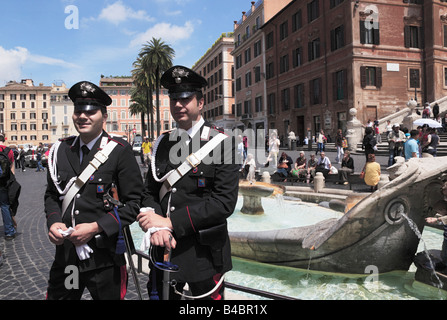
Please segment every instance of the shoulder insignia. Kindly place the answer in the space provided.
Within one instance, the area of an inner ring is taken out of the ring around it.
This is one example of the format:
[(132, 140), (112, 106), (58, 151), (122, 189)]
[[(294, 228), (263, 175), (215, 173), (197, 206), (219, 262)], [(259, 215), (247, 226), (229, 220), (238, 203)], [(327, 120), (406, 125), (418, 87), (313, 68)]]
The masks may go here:
[(59, 141), (62, 142), (72, 140), (76, 138), (76, 136), (69, 136), (71, 137), (60, 138)]
[(108, 141), (113, 141), (117, 143), (122, 146), (125, 146), (124, 140), (120, 138), (112, 137), (109, 135), (108, 137)]

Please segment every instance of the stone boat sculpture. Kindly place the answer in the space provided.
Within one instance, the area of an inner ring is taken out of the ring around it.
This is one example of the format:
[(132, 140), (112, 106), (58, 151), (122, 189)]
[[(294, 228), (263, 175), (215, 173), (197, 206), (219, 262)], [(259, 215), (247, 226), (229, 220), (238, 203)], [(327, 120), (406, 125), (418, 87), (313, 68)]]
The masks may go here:
[(413, 261), (419, 243), (419, 239), (402, 213), (413, 221), (421, 233), (425, 224), (425, 217), (433, 215), (432, 205), (441, 199), (440, 189), (447, 169), (447, 157), (413, 159), (407, 162), (399, 157), (396, 164), (388, 168), (390, 181), (377, 191), (369, 195), (355, 205), (342, 218), (325, 220), (313, 225), (277, 230), (258, 232), (230, 232), (233, 256), (272, 264), (320, 271), (359, 274), (370, 273), (371, 267), (381, 273), (397, 270), (407, 270)]

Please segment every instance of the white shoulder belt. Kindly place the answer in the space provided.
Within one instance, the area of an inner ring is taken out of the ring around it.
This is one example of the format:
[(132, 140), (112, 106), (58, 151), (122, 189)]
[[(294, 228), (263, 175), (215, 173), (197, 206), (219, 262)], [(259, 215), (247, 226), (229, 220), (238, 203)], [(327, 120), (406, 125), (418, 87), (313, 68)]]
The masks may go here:
[(102, 164), (107, 161), (110, 154), (117, 145), (118, 143), (112, 140), (105, 145), (103, 149), (98, 151), (95, 155), (93, 159), (89, 163), (89, 164), (77, 178), (72, 185), (66, 194), (63, 200), (62, 205), (62, 218), (64, 215), (66, 210), (74, 197), (90, 177), (100, 166)]
[[(201, 149), (194, 153), (191, 153), (181, 165), (175, 169), (170, 171), (167, 175), (159, 192), (159, 196), (160, 202), (166, 194), (171, 191), (173, 185), (180, 179), (190, 170), (198, 166), (204, 158), (224, 140), (229, 136), (222, 133), (219, 133), (213, 138), (204, 145)], [(152, 159), (155, 160), (155, 151)], [(153, 161), (152, 166), (155, 166), (155, 161)]]

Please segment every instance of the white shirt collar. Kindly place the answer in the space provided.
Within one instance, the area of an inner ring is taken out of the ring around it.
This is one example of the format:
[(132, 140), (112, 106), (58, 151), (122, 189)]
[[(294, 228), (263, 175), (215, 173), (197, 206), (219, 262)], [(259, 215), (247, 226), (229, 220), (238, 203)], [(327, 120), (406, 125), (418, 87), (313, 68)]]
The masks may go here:
[(191, 138), (198, 132), (204, 123), (205, 122), (203, 118), (204, 117), (200, 117), (200, 120), (194, 123), (192, 127), (190, 129), (186, 130), (180, 128), (176, 129), (178, 130), (178, 134), (180, 137), (181, 133), (186, 132), (189, 136)]
[(88, 150), (92, 150), (93, 147), (97, 141), (102, 135), (102, 131), (100, 135), (99, 135), (94, 139), (87, 144), (83, 142), (82, 138), (80, 138), (80, 147), (81, 149), (83, 145), (88, 145), (86, 146), (90, 149)]

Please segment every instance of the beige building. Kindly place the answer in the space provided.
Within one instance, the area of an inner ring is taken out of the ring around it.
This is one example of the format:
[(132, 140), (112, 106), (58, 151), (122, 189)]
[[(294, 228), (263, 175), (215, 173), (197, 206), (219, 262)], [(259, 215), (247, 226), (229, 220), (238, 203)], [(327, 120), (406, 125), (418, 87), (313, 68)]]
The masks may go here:
[(194, 65), (192, 69), (208, 80), (208, 85), (204, 91), (204, 95), (205, 105), (202, 114), (205, 120), (215, 125), (225, 129), (233, 129), (235, 120), (234, 115), (234, 104), (233, 71), (233, 56), (230, 54), (234, 47), (234, 40), (231, 34), (224, 33), (198, 62)]
[[(104, 129), (110, 134), (122, 136), (126, 138), (129, 142), (133, 141), (136, 135), (142, 135), (142, 122), (140, 114), (132, 115), (129, 108), (132, 104), (130, 91), (133, 85), (133, 81), (132, 77), (101, 77), (99, 86), (112, 98), (112, 103), (108, 108), (108, 119)], [(161, 132), (169, 130), (173, 127), (171, 116), (169, 109), (169, 98), (167, 94), (167, 90), (162, 89), (159, 96), (160, 102), (160, 112)], [(144, 122), (146, 127), (145, 132), (146, 136), (148, 135), (147, 126), (148, 122), (147, 113), (145, 113)], [(155, 91), (153, 94), (153, 104), (155, 109)], [(154, 111), (154, 126), (156, 126), (156, 114)], [(154, 129), (154, 136), (158, 132)]]
[(20, 83), (13, 81), (8, 82), (5, 87), (0, 87), (0, 131), (5, 134), (7, 139), (6, 144), (22, 145), (27, 144), (37, 146), (40, 142), (45, 143), (51, 143), (50, 134), (51, 135), (49, 114), (50, 106), (50, 98), (52, 87), (41, 84), (35, 86), (32, 79), (24, 79)]
[(62, 83), (53, 83), (52, 88), (50, 94), (50, 112), (49, 124), (51, 132), (50, 139), (52, 143), (56, 142), (58, 139), (67, 137), (78, 134), (75, 128), (72, 120), (72, 116), (74, 107), (73, 103), (68, 95), (69, 88), (67, 88), (65, 83), (61, 82)]

